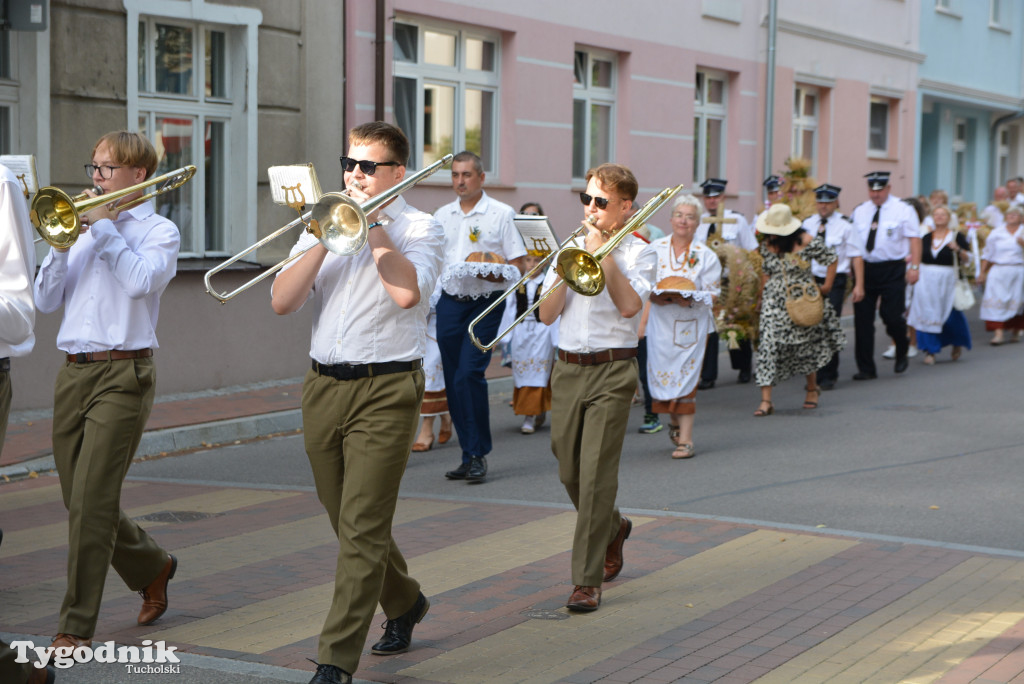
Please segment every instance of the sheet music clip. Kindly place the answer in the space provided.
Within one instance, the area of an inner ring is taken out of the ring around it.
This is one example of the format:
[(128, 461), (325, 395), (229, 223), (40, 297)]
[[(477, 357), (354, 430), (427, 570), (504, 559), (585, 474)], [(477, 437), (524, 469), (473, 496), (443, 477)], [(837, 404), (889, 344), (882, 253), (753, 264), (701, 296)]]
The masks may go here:
[(0, 155), (0, 163), (6, 166), (14, 173), (22, 187), (23, 194), (28, 199), (39, 190), (34, 155)]
[(514, 218), (514, 223), (524, 241), (524, 245), (529, 255), (544, 258), (560, 246), (546, 216), (516, 214)]
[(323, 194), (314, 168), (312, 163), (299, 164), (268, 167), (268, 173), (273, 201), (277, 204), (289, 207), (297, 212), (302, 223), (309, 229), (309, 223), (302, 217), (306, 212), (307, 203), (312, 204), (316, 203)]

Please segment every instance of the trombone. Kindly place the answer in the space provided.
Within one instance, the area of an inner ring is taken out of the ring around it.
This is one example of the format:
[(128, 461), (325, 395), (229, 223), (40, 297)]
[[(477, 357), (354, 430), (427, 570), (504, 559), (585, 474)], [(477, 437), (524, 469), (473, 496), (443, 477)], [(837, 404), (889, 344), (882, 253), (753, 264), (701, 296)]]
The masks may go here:
[[(559, 245), (559, 249), (532, 269), (506, 291), (484, 311), (469, 324), (468, 333), (473, 344), (483, 352), (489, 351), (515, 327), (529, 316), (554, 292), (563, 284), (579, 294), (586, 296), (595, 296), (605, 288), (605, 278), (601, 263), (619, 244), (667, 202), (685, 187), (681, 184), (673, 188), (666, 188), (637, 211), (615, 235), (593, 253), (570, 244), (582, 230), (591, 227), (585, 222), (565, 241)], [(474, 335), (473, 328), (502, 302), (533, 276), (535, 271), (552, 259), (555, 258), (555, 267), (560, 279), (529, 308), (488, 344), (484, 344)], [(592, 222), (593, 216), (587, 220)]]
[(222, 303), (227, 301), (279, 271), (306, 253), (312, 246), (287, 257), (264, 272), (230, 292), (218, 292), (211, 286), (211, 277), (295, 227), (304, 224), (306, 232), (315, 236), (327, 250), (339, 256), (348, 256), (358, 253), (366, 244), (369, 225), (366, 217), (408, 189), (430, 176), (452, 161), (454, 154), (449, 154), (378, 195), (370, 198), (361, 205), (343, 192), (328, 193), (322, 194), (312, 209), (207, 272), (204, 279), (207, 292)]
[(30, 209), (30, 219), (41, 239), (57, 249), (67, 249), (77, 241), (81, 231), (81, 215), (101, 205), (114, 203), (121, 198), (153, 185), (159, 185), (153, 193), (145, 194), (118, 207), (119, 211), (128, 209), (162, 194), (176, 189), (190, 180), (196, 172), (195, 165), (189, 165), (149, 179), (124, 189), (93, 197), (83, 193), (73, 197), (56, 187), (44, 187), (38, 191), (32, 201)]

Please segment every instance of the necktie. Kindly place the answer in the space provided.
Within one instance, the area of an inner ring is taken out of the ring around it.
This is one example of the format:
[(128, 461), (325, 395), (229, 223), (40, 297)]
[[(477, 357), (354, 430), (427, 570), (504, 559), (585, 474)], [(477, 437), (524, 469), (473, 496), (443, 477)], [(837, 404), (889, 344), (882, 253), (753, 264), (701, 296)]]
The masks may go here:
[(866, 247), (867, 251), (870, 252), (874, 249), (877, 231), (880, 218), (880, 207), (877, 207), (873, 218), (869, 235), (867, 240)]
[[(708, 234), (709, 237), (715, 233), (716, 229), (716, 223), (712, 221), (709, 225)], [(713, 214), (709, 217), (713, 219), (716, 216)]]

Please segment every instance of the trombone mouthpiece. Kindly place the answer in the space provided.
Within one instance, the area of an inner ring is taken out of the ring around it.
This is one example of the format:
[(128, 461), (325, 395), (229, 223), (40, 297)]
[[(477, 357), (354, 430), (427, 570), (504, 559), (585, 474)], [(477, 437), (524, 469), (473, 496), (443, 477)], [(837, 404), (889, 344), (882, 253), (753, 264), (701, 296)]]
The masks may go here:
[(353, 179), (351, 185), (354, 189), (360, 190), (364, 189), (363, 185), (356, 179)]

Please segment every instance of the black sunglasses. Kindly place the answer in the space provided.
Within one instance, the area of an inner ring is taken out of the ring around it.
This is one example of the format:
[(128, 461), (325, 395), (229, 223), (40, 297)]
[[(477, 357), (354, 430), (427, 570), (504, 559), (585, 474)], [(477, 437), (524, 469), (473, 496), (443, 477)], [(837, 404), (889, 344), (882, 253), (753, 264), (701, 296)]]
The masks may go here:
[(594, 202), (599, 209), (604, 210), (607, 208), (609, 202), (609, 198), (601, 197), (593, 197), (587, 193), (581, 192), (580, 195), (580, 200), (584, 206), (589, 206), (592, 201)]
[(370, 176), (374, 175), (378, 166), (398, 166), (401, 164), (395, 161), (381, 162), (377, 162), (365, 160), (356, 160), (343, 155), (340, 159), (341, 165), (344, 172), (351, 172), (358, 166), (365, 175)]

